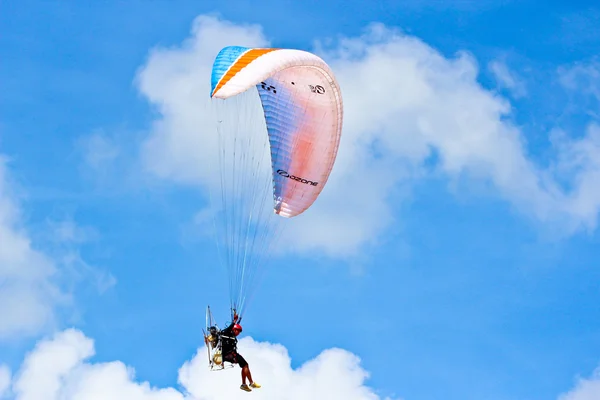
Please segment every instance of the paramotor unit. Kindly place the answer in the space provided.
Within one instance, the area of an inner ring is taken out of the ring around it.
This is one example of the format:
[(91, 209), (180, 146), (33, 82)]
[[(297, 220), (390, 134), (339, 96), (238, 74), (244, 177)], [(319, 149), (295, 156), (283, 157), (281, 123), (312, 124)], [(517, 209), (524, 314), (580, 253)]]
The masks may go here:
[(207, 348), (209, 367), (211, 371), (218, 371), (233, 367), (233, 364), (223, 360), (221, 337), (218, 325), (213, 317), (209, 306), (207, 305), (205, 329), (203, 329), (204, 339)]

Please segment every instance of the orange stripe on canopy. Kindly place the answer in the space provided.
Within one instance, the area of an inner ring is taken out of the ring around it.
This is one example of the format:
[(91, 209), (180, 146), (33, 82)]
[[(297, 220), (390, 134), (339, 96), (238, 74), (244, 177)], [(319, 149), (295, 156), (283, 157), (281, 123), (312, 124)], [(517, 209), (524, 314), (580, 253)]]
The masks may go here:
[(251, 49), (242, 55), (229, 69), (226, 73), (221, 79), (213, 91), (213, 95), (230, 80), (241, 70), (259, 57), (270, 52), (278, 49), (270, 48), (268, 49)]

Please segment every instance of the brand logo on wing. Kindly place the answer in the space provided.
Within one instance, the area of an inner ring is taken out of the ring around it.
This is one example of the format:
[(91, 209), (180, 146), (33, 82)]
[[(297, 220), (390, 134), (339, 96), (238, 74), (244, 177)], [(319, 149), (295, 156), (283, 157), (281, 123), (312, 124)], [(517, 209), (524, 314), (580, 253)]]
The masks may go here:
[(318, 182), (311, 181), (306, 179), (289, 174), (287, 171), (278, 168), (277, 173), (282, 176), (302, 183), (307, 184), (314, 186), (318, 186)]
[(320, 94), (324, 94), (325, 93), (325, 89), (323, 86), (319, 85), (309, 85), (310, 90), (314, 93)]

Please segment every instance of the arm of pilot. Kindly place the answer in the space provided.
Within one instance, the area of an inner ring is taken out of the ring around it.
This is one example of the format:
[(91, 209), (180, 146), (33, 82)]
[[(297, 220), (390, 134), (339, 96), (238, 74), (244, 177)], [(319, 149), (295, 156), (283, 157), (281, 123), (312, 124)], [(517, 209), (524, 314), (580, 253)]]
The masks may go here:
[(227, 336), (231, 336), (233, 327), (237, 322), (239, 317), (238, 316), (237, 314), (234, 314), (234, 317), (232, 322), (224, 329), (221, 332)]

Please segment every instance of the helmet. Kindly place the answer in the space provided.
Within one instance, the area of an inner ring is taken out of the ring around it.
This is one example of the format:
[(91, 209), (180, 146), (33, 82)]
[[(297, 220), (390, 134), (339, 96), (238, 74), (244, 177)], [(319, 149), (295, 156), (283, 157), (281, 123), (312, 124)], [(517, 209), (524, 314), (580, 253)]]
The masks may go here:
[(242, 332), (242, 326), (236, 323), (233, 327), (233, 330), (239, 330), (239, 332)]

